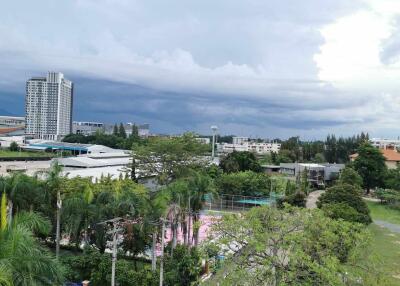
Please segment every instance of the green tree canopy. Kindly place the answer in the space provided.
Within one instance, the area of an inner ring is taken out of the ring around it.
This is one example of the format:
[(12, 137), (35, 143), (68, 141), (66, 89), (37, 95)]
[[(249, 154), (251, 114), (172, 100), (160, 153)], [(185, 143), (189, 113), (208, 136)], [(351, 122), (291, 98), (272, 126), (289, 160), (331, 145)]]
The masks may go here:
[(119, 136), (119, 134), (118, 125), (116, 124), (114, 124), (113, 131), (113, 135), (115, 136)]
[(63, 272), (61, 267), (47, 249), (41, 246), (39, 242), (34, 238), (33, 234), (36, 233), (46, 235), (50, 232), (50, 222), (40, 215), (32, 212), (20, 212), (14, 216), (13, 223), (0, 231), (0, 285), (7, 285), (23, 286), (36, 285), (61, 285), (64, 279)]
[(219, 194), (239, 195), (246, 196), (265, 196), (269, 195), (271, 188), (271, 181), (268, 175), (261, 173), (257, 173), (250, 171), (243, 172), (224, 174), (217, 178), (215, 183), (217, 190)]
[(159, 183), (165, 185), (177, 178), (187, 176), (193, 168), (201, 169), (208, 163), (203, 157), (207, 152), (208, 146), (197, 141), (193, 133), (185, 133), (183, 136), (169, 138), (165, 137), (157, 137), (149, 139), (146, 145), (134, 144), (132, 152), (138, 169), (140, 169), (139, 177), (156, 176)]
[[(358, 187), (353, 185), (347, 184), (338, 184), (328, 189), (325, 193), (321, 195), (317, 203), (317, 206), (326, 210), (328, 210), (327, 214), (334, 218), (341, 218), (345, 220), (352, 218), (354, 219), (354, 222), (368, 224), (372, 222), (369, 211), (368, 207), (361, 197), (360, 192)], [(355, 211), (359, 215), (357, 216), (353, 215)], [(346, 208), (342, 207), (347, 204)]]
[(384, 179), (386, 188), (400, 191), (400, 167), (395, 168), (397, 169), (392, 169), (388, 170), (386, 174)]
[(348, 167), (345, 167), (341, 172), (339, 178), (339, 182), (343, 184), (348, 184), (360, 187), (361, 188), (363, 181), (362, 177), (352, 168)]
[(386, 173), (387, 168), (385, 163), (385, 159), (383, 155), (380, 150), (374, 147), (368, 143), (364, 143), (359, 147), (357, 151), (358, 155), (354, 162), (354, 166), (355, 170), (359, 173), (363, 180), (363, 186), (369, 194), (370, 189), (373, 188), (383, 186), (384, 182), (384, 177)]
[(127, 136), (123, 123), (120, 123), (118, 130), (118, 136), (124, 139), (128, 138), (127, 137)]
[(228, 285), (342, 285), (342, 278), (347, 269), (342, 264), (351, 261), (357, 262), (353, 255), (369, 240), (365, 230), (361, 225), (330, 219), (317, 209), (313, 210), (293, 208), (278, 209), (267, 207), (252, 208), (248, 213), (226, 215), (213, 226), (213, 236), (211, 242), (221, 245), (220, 252), (226, 255), (225, 266), (221, 272), (221, 276), (213, 280), (213, 284)]
[(254, 153), (245, 151), (241, 152), (234, 151), (222, 158), (220, 162), (220, 166), (225, 172), (230, 173), (235, 172), (250, 171), (259, 172), (261, 171), (261, 167), (257, 160), (257, 159)]
[(19, 148), (18, 144), (14, 141), (12, 141), (9, 148), (10, 151), (18, 151), (19, 149)]

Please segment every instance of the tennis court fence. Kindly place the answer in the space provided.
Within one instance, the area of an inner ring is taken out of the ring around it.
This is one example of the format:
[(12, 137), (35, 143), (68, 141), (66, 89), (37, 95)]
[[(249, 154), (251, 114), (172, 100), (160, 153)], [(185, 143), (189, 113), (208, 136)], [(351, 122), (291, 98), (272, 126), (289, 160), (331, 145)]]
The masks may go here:
[(268, 197), (254, 196), (249, 196), (233, 195), (225, 194), (214, 196), (206, 195), (204, 204), (203, 208), (204, 210), (223, 211), (244, 211), (256, 206), (269, 205), (275, 205), (278, 198), (283, 196), (279, 194), (271, 193)]

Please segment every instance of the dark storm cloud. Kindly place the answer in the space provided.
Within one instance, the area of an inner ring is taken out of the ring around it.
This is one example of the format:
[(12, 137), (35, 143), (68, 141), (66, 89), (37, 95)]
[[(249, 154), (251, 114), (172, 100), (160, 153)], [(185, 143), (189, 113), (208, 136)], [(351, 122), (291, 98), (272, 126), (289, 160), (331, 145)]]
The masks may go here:
[(349, 107), (362, 107), (366, 96), (350, 95), (318, 80), (314, 56), (324, 42), (319, 30), (324, 26), (363, 7), (362, 1), (352, 0), (285, 0), (264, 1), (260, 0), (241, 1), (167, 1), (89, 0), (59, 1), (41, 0), (27, 3), (23, 10), (17, 2), (7, 2), (0, 13), (0, 108), (14, 113), (23, 111), (23, 93), (26, 79), (34, 75), (43, 75), (48, 70), (59, 70), (75, 82), (75, 120), (151, 122), (161, 132), (201, 129), (214, 123), (225, 124), (231, 128), (246, 126), (262, 135), (265, 125), (280, 129), (306, 130), (346, 126), (364, 120), (360, 114), (349, 114)]

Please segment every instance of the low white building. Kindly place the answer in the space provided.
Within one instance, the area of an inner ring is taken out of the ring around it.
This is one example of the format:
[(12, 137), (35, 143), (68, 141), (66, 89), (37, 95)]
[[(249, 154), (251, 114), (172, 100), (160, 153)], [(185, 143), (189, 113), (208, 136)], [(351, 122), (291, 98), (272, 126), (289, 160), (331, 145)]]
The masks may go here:
[(206, 137), (197, 137), (199, 138), (195, 138), (199, 143), (209, 145), (211, 141), (210, 138)]
[(74, 121), (73, 124), (72, 128), (72, 132), (75, 134), (88, 135), (94, 135), (96, 132), (101, 131), (101, 132), (104, 131), (104, 124), (99, 122), (80, 122)]
[(11, 143), (14, 142), (16, 143), (20, 146), (24, 144), (25, 142), (25, 136), (6, 136), (4, 137), (0, 137), (0, 147), (2, 148), (6, 148), (10, 147)]
[(227, 143), (221, 143), (217, 144), (217, 151), (220, 153), (230, 153), (234, 151), (242, 152), (244, 151), (253, 152), (257, 154), (269, 154), (273, 152), (278, 154), (281, 148), (281, 143), (276, 143), (258, 142), (250, 141), (248, 137), (233, 137), (233, 144)]
[(380, 149), (389, 149), (400, 148), (400, 140), (398, 139), (387, 139), (377, 138), (373, 138), (369, 140), (372, 146), (373, 146)]

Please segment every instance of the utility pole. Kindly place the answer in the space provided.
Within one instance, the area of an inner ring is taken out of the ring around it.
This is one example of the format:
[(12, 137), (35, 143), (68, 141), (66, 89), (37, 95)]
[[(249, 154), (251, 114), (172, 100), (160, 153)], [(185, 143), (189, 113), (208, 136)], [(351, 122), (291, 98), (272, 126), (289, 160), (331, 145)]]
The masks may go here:
[(133, 224), (137, 223), (142, 220), (140, 219), (142, 218), (130, 219), (126, 219), (119, 217), (116, 218), (112, 219), (98, 223), (96, 224), (101, 225), (108, 225), (112, 224), (112, 230), (108, 231), (107, 234), (111, 234), (113, 238), (112, 243), (112, 271), (111, 286), (115, 286), (115, 274), (117, 258), (117, 252), (118, 248), (116, 247), (118, 246), (117, 235), (124, 229), (118, 226), (129, 224)]
[(112, 244), (112, 269), (111, 286), (115, 286), (115, 273), (117, 257), (117, 236), (118, 232), (122, 231), (122, 228), (117, 228), (117, 223), (121, 221), (123, 219), (119, 217), (112, 219), (98, 223), (100, 225), (107, 225), (112, 224), (113, 227), (112, 230), (107, 232), (107, 234), (112, 234), (113, 239)]
[(119, 229), (117, 231), (116, 224), (115, 222), (113, 225), (112, 235), (113, 233), (113, 239), (112, 258), (112, 271), (111, 286), (115, 286), (115, 272), (117, 257), (117, 233)]
[(161, 249), (160, 266), (160, 277), (159, 286), (163, 286), (163, 277), (164, 259), (164, 245), (165, 241), (164, 241), (165, 223), (165, 219), (163, 218), (161, 219), (162, 223), (161, 240)]

